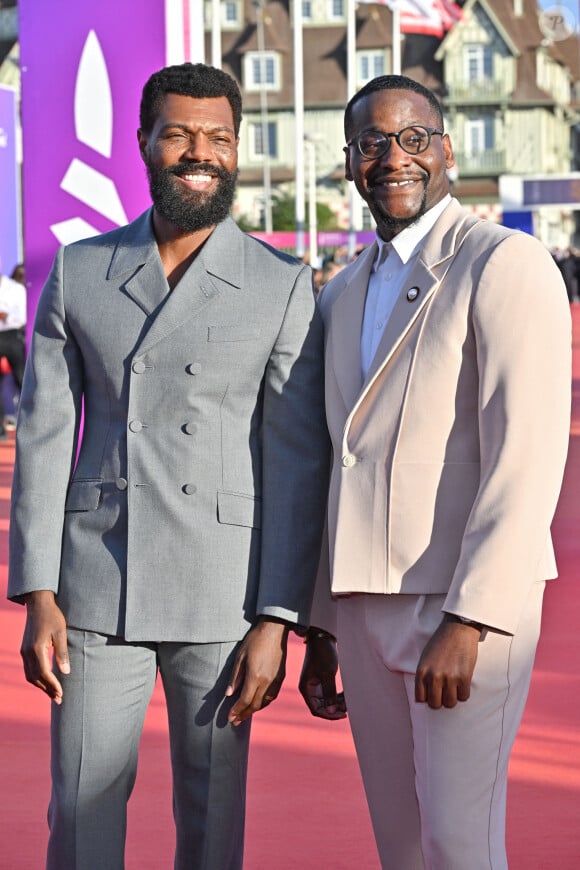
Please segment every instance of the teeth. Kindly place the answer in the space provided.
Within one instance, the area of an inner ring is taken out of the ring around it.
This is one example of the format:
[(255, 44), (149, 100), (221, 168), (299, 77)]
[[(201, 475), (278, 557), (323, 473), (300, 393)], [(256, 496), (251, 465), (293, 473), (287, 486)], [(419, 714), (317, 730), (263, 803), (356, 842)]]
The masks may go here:
[(188, 174), (183, 176), (184, 179), (194, 183), (205, 183), (212, 180), (212, 175), (200, 174)]
[(386, 181), (386, 185), (393, 186), (397, 187), (402, 186), (406, 186), (415, 183), (411, 180), (406, 180), (402, 181)]

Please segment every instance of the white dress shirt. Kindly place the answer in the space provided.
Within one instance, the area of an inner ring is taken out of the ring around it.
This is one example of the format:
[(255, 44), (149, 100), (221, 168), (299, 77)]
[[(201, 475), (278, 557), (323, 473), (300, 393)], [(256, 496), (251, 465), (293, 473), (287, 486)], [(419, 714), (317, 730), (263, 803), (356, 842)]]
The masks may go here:
[(365, 380), (388, 321), (399, 295), (405, 285), (421, 243), (452, 199), (449, 193), (442, 200), (426, 212), (417, 222), (403, 230), (387, 243), (377, 233), (378, 251), (370, 276), (365, 305), (361, 338), (361, 365)]

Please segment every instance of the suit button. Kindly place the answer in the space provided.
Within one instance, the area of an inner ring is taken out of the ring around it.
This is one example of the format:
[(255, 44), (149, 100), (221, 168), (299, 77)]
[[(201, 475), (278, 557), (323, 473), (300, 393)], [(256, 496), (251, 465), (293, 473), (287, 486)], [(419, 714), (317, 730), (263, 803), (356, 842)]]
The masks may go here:
[(129, 428), (131, 432), (137, 433), (141, 431), (143, 427), (142, 421), (138, 420), (132, 420), (129, 424)]
[(190, 422), (186, 422), (182, 428), (183, 432), (189, 435), (194, 435), (197, 431), (198, 427), (196, 423)]
[(197, 488), (195, 484), (188, 483), (188, 484), (183, 485), (182, 490), (184, 493), (188, 495), (195, 494), (197, 490)]
[(116, 479), (115, 483), (116, 487), (119, 491), (123, 491), (127, 489), (128, 484), (127, 480), (121, 477), (120, 477)]
[(189, 374), (194, 375), (200, 374), (202, 370), (202, 367), (200, 363), (196, 362), (197, 363), (191, 363), (186, 366), (186, 370)]
[(137, 374), (141, 374), (145, 372), (146, 368), (145, 361), (140, 360), (133, 363), (132, 368), (133, 372)]
[(342, 464), (344, 468), (349, 468), (353, 467), (356, 463), (356, 457), (352, 454), (347, 454), (342, 457)]

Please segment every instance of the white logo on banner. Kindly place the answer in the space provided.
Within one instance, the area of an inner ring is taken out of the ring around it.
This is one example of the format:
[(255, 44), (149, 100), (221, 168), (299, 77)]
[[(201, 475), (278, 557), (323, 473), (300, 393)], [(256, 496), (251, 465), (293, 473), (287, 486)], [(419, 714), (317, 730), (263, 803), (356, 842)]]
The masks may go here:
[[(105, 157), (111, 158), (113, 131), (113, 103), (107, 67), (101, 47), (95, 32), (90, 31), (84, 46), (76, 78), (74, 106), (75, 131), (78, 141)], [(127, 218), (114, 181), (78, 158), (73, 158), (61, 183), (62, 189), (112, 222), (120, 226), (127, 223)], [(60, 244), (69, 244), (80, 239), (98, 235), (100, 231), (79, 216), (50, 226)]]

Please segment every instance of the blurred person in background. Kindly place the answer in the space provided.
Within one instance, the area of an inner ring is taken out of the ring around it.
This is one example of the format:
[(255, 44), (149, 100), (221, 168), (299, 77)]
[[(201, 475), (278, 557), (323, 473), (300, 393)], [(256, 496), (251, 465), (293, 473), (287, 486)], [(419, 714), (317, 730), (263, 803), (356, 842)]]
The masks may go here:
[[(4, 358), (8, 363), (14, 384), (19, 395), (22, 385), (26, 358), (25, 337), (25, 331), (27, 312), (26, 290), (24, 284), (24, 272), (22, 264), (18, 264), (14, 269), (11, 277), (2, 274), (0, 262), (0, 358)], [(0, 440), (7, 440), (7, 428), (13, 428), (14, 424), (12, 409), (5, 416), (4, 391), (4, 373), (0, 366)]]

